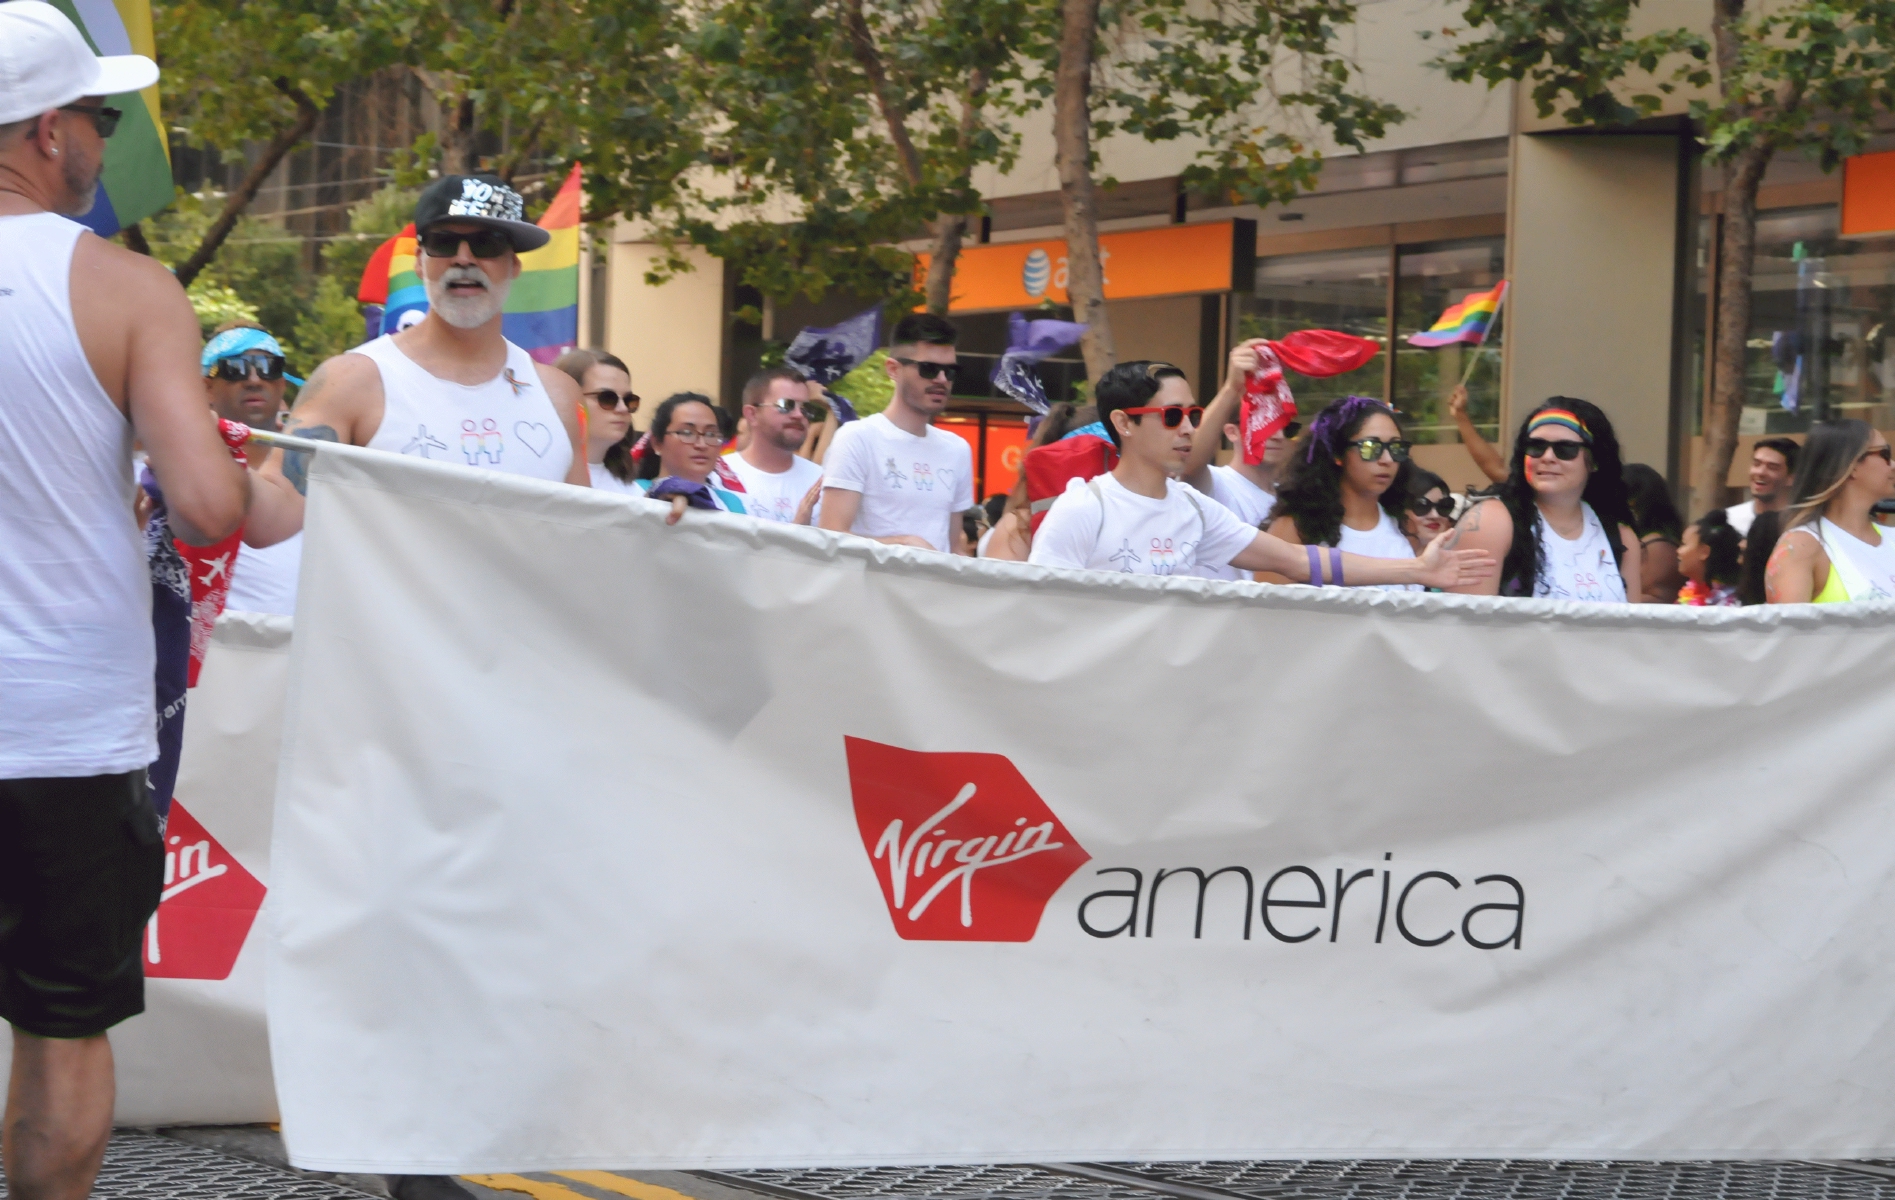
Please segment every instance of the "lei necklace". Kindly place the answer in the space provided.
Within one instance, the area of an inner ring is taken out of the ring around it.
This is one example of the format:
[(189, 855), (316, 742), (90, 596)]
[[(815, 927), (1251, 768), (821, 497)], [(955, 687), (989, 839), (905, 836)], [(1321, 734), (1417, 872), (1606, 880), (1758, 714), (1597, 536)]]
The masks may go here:
[(1731, 606), (1737, 604), (1737, 589), (1729, 585), (1711, 585), (1692, 580), (1687, 582), (1680, 590), (1676, 603), (1694, 606)]

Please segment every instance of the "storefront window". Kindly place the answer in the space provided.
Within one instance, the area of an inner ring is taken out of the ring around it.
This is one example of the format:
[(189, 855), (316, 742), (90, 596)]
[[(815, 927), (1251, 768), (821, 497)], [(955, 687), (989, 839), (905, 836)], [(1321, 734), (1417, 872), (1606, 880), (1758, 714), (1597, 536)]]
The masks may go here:
[(1469, 413), (1487, 440), (1498, 441), (1501, 348), (1505, 309), (1490, 327), (1484, 345), (1463, 344), (1429, 349), (1408, 346), (1406, 338), (1431, 327), (1449, 307), (1474, 293), (1491, 290), (1504, 276), (1504, 239), (1493, 237), (1402, 247), (1398, 255), (1395, 368), (1392, 404), (1404, 414), (1410, 438), (1421, 443), (1459, 442), (1446, 397), (1465, 377), (1469, 393)]
[[(1390, 260), (1387, 247), (1267, 258), (1257, 262), (1254, 291), (1233, 296), (1234, 335), (1238, 341), (1254, 337), (1276, 338), (1300, 329), (1328, 328), (1368, 338), (1387, 346)], [(1348, 394), (1385, 395), (1387, 363), (1383, 352), (1357, 371), (1324, 380), (1292, 375), (1289, 382), (1306, 419), (1331, 399)]]
[(1827, 207), (1769, 212), (1759, 218), (1741, 433), (1755, 435), (1804, 432), (1815, 419), (1854, 417), (1886, 429), (1895, 423), (1895, 351), (1888, 333), (1895, 320), (1895, 237), (1840, 238), (1837, 208)]

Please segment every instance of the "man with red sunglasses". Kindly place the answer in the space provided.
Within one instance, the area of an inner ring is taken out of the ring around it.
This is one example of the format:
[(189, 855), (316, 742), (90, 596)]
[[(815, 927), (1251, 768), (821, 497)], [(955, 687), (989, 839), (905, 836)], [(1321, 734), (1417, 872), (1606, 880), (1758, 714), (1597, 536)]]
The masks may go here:
[[(520, 254), (546, 244), (549, 233), (524, 219), (521, 196), (491, 175), (449, 175), (428, 186), (416, 203), (417, 270), (428, 295), (429, 311), (419, 323), (329, 359), (313, 371), (281, 428), (301, 438), (375, 448), (461, 465), (590, 487), (590, 473), (579, 415), (580, 387), (564, 372), (534, 361), (502, 332), (502, 313), (508, 291), (521, 272)], [(267, 547), (302, 529), (309, 454), (278, 451), (263, 466), (244, 542)]]
[(1412, 583), (1444, 588), (1493, 576), (1498, 565), (1488, 552), (1451, 550), (1452, 531), (1437, 539), (1420, 559), (1371, 559), (1324, 548), (1295, 546), (1244, 523), (1228, 509), (1176, 480), (1187, 460), (1204, 409), (1196, 406), (1182, 370), (1167, 363), (1142, 361), (1117, 365), (1097, 381), (1093, 396), (1101, 419), (1121, 453), (1117, 468), (1091, 480), (1074, 479), (1055, 502), (1033, 540), (1029, 562), (1042, 565), (1148, 575), (1204, 575), (1204, 567), (1232, 566), (1245, 573), (1271, 571), (1299, 582), (1339, 585)]

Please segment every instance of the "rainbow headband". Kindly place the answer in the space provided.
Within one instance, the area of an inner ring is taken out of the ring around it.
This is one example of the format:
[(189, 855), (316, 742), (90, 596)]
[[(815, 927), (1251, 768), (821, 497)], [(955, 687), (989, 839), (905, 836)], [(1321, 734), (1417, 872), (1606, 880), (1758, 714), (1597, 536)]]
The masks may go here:
[(1530, 434), (1536, 429), (1544, 425), (1555, 425), (1569, 429), (1578, 434), (1587, 444), (1591, 444), (1593, 440), (1589, 430), (1582, 420), (1568, 410), (1550, 409), (1541, 412), (1534, 416), (1528, 426), (1526, 433)]

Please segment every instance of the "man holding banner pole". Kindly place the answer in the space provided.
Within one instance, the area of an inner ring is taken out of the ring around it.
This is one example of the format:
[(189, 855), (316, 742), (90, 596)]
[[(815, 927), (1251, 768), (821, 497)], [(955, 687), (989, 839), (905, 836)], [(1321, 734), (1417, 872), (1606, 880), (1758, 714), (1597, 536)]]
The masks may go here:
[[(548, 231), (524, 220), (523, 198), (495, 176), (450, 174), (424, 190), (416, 205), (417, 268), (429, 298), (429, 311), (418, 324), (327, 360), (311, 374), (281, 430), (298, 438), (382, 449), (435, 460), (590, 487), (578, 385), (565, 373), (536, 361), (502, 334), (502, 314), (509, 288), (521, 272), (520, 254), (546, 244)], [(247, 545), (270, 546), (302, 529), (309, 454), (277, 451), (261, 470), (258, 506), (244, 532)]]
[(90, 1192), (110, 1134), (116, 1084), (108, 1028), (144, 1010), (140, 936), (160, 897), (164, 856), (146, 775), (157, 751), (153, 719), (155, 657), (145, 552), (133, 513), (132, 443), (141, 439), (179, 535), (201, 545), (219, 541), (243, 523), (251, 484), (221, 442), (197, 375), (198, 322), (180, 284), (158, 261), (110, 244), (67, 218), (93, 209), (108, 139), (121, 115), (103, 100), (155, 84), (159, 69), (143, 55), (95, 56), (81, 31), (58, 9), (35, 0), (0, 5), (0, 698), (0, 1014), (13, 1028), (3, 1150), (10, 1195), (19, 1200), (77, 1200)]

